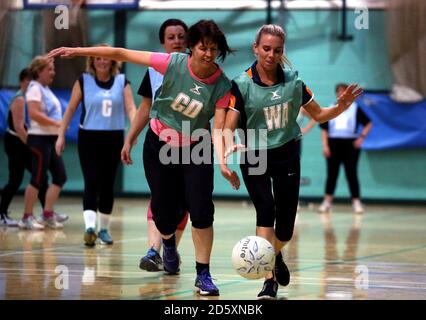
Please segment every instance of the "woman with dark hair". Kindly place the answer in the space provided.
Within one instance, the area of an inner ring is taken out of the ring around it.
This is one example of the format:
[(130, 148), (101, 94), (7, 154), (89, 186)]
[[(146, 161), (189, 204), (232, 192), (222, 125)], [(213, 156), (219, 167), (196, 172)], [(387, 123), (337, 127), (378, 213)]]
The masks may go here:
[(28, 114), (25, 104), (25, 93), (31, 80), (30, 70), (27, 68), (20, 71), (19, 78), (20, 88), (12, 99), (10, 103), (9, 111), (7, 120), (8, 128), (4, 137), (4, 144), (6, 153), (8, 157), (9, 178), (7, 183), (3, 189), (0, 205), (0, 225), (13, 226), (18, 226), (17, 222), (8, 216), (8, 208), (13, 198), (22, 182), (24, 174), (25, 168), (30, 166), (31, 156), (26, 145), (27, 140)]
[[(159, 38), (160, 42), (163, 46), (166, 53), (180, 52), (185, 53), (187, 48), (187, 35), (188, 27), (184, 22), (178, 19), (168, 19), (160, 26), (159, 33)], [(163, 263), (160, 254), (161, 246), (162, 242), (160, 233), (156, 227), (154, 221), (150, 203), (149, 202), (147, 214), (148, 234), (148, 241), (149, 249), (146, 255), (140, 259), (139, 268), (148, 271), (158, 271), (163, 270)], [(137, 113), (141, 113), (146, 125), (148, 120), (153, 100), (157, 91), (161, 87), (163, 80), (163, 74), (157, 71), (153, 68), (149, 67), (138, 90), (138, 94), (142, 96), (142, 100)], [(183, 217), (176, 230), (176, 244), (178, 246), (188, 220), (188, 213), (186, 212)]]
[[(178, 53), (168, 54), (129, 50), (121, 48), (94, 47), (90, 48), (59, 48), (50, 52), (49, 57), (99, 56), (122, 61), (126, 61), (152, 67), (164, 75), (162, 86), (157, 92), (156, 97), (150, 112), (150, 126), (145, 139), (143, 155), (145, 171), (151, 193), (151, 206), (155, 223), (162, 236), (163, 248), (163, 262), (164, 270), (174, 275), (180, 271), (180, 259), (177, 251), (175, 233), (185, 208), (189, 211), (192, 225), (192, 234), (195, 250), (197, 276), (195, 282), (195, 290), (202, 295), (219, 295), (219, 290), (213, 282), (209, 270), (210, 257), (213, 244), (213, 229), (214, 205), (212, 200), (213, 184), (213, 158), (210, 133), (208, 135), (209, 121), (214, 115), (214, 129), (222, 129), (230, 94), (231, 83), (216, 62), (217, 57), (223, 61), (232, 50), (228, 46), (225, 36), (213, 20), (201, 20), (188, 29), (188, 42), (190, 54)], [(123, 146), (121, 157), (124, 163), (131, 164), (130, 151), (138, 135), (149, 120), (143, 113), (138, 113)], [(194, 149), (201, 151), (203, 160), (208, 159), (200, 163), (186, 157), (188, 150), (192, 153)], [(213, 141), (222, 147), (221, 136), (213, 134)], [(167, 157), (170, 153), (174, 155), (178, 154), (177, 161), (169, 162)], [(208, 150), (202, 147), (208, 145)]]
[[(25, 93), (32, 78), (28, 67), (20, 71), (19, 78), (20, 88), (12, 99), (10, 103), (7, 121), (8, 127), (4, 137), (4, 145), (8, 160), (9, 177), (6, 185), (4, 186), (0, 203), (0, 225), (9, 226), (18, 226), (17, 222), (9, 216), (8, 210), (11, 203), (23, 180), (25, 169), (31, 172), (31, 153), (26, 143), (27, 143), (29, 120), (28, 111), (25, 99)], [(48, 186), (47, 175), (39, 188), (38, 198), (43, 209), (45, 205), (45, 199)], [(53, 213), (58, 222), (63, 222), (68, 219), (68, 215), (60, 213)], [(44, 216), (41, 215), (38, 222), (44, 223)]]
[[(87, 60), (86, 70), (74, 84), (70, 101), (65, 113), (56, 144), (56, 151), (59, 156), (63, 152), (65, 145), (65, 133), (78, 106), (82, 101), (82, 113), (78, 138), (78, 151), (84, 179), (83, 214), (85, 225), (84, 242), (86, 246), (94, 246), (98, 237), (101, 244), (113, 245), (113, 240), (109, 232), (109, 228), (114, 199), (114, 186), (116, 174), (120, 161), (120, 152), (124, 139), (125, 119), (126, 113), (131, 123), (136, 112), (136, 107), (134, 102), (130, 84), (123, 74), (119, 73), (120, 63), (112, 59), (90, 56)], [(96, 233), (96, 223), (98, 210), (100, 215), (99, 233)], [(103, 43), (100, 47), (108, 47)]]
[[(362, 214), (364, 210), (360, 200), (360, 187), (357, 168), (362, 144), (372, 127), (372, 123), (370, 119), (354, 101), (348, 109), (336, 118), (330, 121), (321, 124), (321, 138), (323, 146), (323, 154), (326, 159), (327, 165), (327, 175), (324, 198), (319, 208), (319, 213), (331, 212), (334, 194), (339, 173), (340, 165), (344, 165), (346, 177), (351, 195), (353, 211), (358, 214)], [(348, 85), (344, 83), (338, 83), (335, 87), (336, 99), (345, 91)], [(361, 132), (358, 131), (361, 126), (363, 127)]]

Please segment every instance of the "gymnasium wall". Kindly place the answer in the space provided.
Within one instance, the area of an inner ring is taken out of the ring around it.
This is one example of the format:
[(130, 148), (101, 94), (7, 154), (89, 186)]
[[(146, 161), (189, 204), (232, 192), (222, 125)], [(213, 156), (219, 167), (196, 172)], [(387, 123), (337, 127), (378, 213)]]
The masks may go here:
[[(353, 22), (357, 14), (348, 10), (348, 33), (354, 36), (353, 41), (342, 42), (337, 39), (340, 29), (340, 13), (336, 11), (326, 11), (297, 10), (289, 12), (283, 17), (273, 16), (275, 22), (283, 21), (288, 35), (286, 47), (288, 57), (300, 76), (315, 94), (315, 99), (323, 106), (327, 106), (334, 101), (334, 86), (336, 82), (357, 82), (366, 89), (371, 90), (389, 89), (392, 81), (388, 58), (385, 31), (385, 12), (380, 10), (369, 10), (369, 30), (355, 30)], [(256, 31), (265, 21), (267, 14), (263, 11), (211, 11), (203, 12), (193, 11), (146, 11), (128, 12), (127, 47), (132, 49), (161, 50), (157, 33), (161, 22), (170, 17), (180, 18), (189, 25), (203, 18), (210, 18), (216, 20), (227, 35), (230, 46), (237, 50), (236, 55), (228, 57), (223, 66), (229, 77), (233, 77), (250, 65), (254, 58), (251, 47)], [(363, 198), (373, 200), (381, 199), (394, 200), (426, 200), (426, 150), (422, 149), (406, 150), (370, 151), (362, 153), (359, 166), (359, 173)], [(39, 13), (35, 11), (21, 11), (13, 13), (14, 28), (12, 42), (10, 47), (13, 52), (8, 59), (6, 74), (2, 82), (8, 85), (16, 85), (16, 73), (30, 61), (33, 52), (41, 52), (40, 38), (41, 30)], [(302, 176), (310, 179), (310, 184), (301, 187), (301, 197), (321, 197), (324, 189), (325, 175), (325, 162), (321, 152), (320, 131), (317, 126), (303, 139)], [(149, 192), (141, 161), (143, 134), (133, 152), (135, 165), (123, 169), (122, 191), (129, 194)], [(113, 45), (113, 12), (100, 10), (89, 12), (91, 32), (90, 37), (92, 43), (106, 42)], [(64, 155), (68, 172), (68, 182), (65, 186), (64, 191), (82, 191), (83, 184), (75, 145), (69, 144)], [(217, 169), (215, 176), (215, 196), (247, 196), (244, 186), (237, 192), (230, 188)], [(126, 74), (136, 92), (146, 69), (141, 66), (127, 65)], [(342, 169), (339, 179), (336, 197), (345, 198), (349, 195)], [(0, 153), (0, 186), (5, 183), (7, 174), (5, 153)], [(135, 95), (136, 103), (141, 100)]]

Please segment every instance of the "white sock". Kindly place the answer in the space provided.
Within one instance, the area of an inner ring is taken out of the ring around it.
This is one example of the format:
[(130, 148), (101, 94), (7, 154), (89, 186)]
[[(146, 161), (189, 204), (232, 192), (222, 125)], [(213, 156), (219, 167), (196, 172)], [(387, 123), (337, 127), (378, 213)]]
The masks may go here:
[(100, 229), (107, 229), (108, 231), (109, 227), (111, 214), (106, 214), (100, 213)]
[(85, 210), (83, 213), (85, 225), (86, 231), (88, 228), (92, 228), (95, 229), (96, 225), (96, 220), (97, 214), (95, 211), (91, 210)]

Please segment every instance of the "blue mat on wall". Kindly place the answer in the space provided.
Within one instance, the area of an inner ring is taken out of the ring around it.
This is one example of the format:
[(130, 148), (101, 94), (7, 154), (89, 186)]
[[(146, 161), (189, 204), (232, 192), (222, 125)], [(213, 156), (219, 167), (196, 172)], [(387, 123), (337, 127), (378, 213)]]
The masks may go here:
[(426, 148), (426, 100), (416, 103), (400, 103), (393, 101), (387, 93), (365, 93), (357, 101), (362, 108), (372, 121), (373, 126), (362, 147), (365, 150), (399, 149), (410, 148)]
[[(16, 90), (6, 89), (2, 89), (0, 92), (0, 135), (4, 135), (7, 128), (7, 119), (9, 104), (11, 100), (15, 94)], [(66, 137), (67, 141), (73, 142), (77, 141), (79, 125), (81, 110), (80, 105), (74, 115), (68, 130), (67, 129)], [(70, 99), (71, 91), (66, 89), (55, 89), (51, 91), (53, 91), (60, 101), (63, 113), (64, 113)]]

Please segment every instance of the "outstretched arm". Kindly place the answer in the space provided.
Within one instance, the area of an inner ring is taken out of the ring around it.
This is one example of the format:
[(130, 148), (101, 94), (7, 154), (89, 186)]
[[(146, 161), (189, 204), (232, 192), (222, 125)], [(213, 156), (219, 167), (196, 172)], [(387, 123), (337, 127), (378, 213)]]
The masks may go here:
[(25, 123), (25, 99), (22, 97), (18, 97), (13, 100), (13, 101), (10, 107), (10, 109), (12, 113), (13, 125), (18, 136), (22, 141), (25, 145), (27, 141), (27, 134), (24, 123)]
[(309, 118), (309, 122), (308, 123), (305, 127), (301, 128), (302, 135), (304, 135), (308, 133), (316, 124), (316, 121), (312, 118), (310, 116), (308, 112), (303, 108), (301, 108), (301, 113), (308, 118)]
[(139, 109), (138, 109), (132, 122), (131, 123), (131, 127), (125, 140), (121, 153), (121, 159), (124, 164), (129, 165), (134, 163), (131, 157), (131, 151), (133, 147), (136, 143), (136, 139), (147, 124), (149, 120), (149, 115), (151, 107), (151, 99), (144, 97), (141, 102)]
[(322, 129), (321, 132), (321, 138), (323, 149), (323, 154), (325, 158), (329, 158), (331, 154), (330, 148), (329, 147), (328, 138), (328, 134), (327, 130)]
[(130, 123), (132, 123), (135, 117), (137, 111), (133, 96), (132, 89), (130, 84), (127, 84), (124, 89), (124, 99), (126, 112), (129, 119)]
[[(224, 137), (225, 151), (224, 156), (225, 160), (230, 155), (235, 152), (239, 149), (243, 149), (245, 146), (240, 144), (236, 145), (235, 146), (234, 136), (234, 132), (237, 127), (240, 114), (240, 113), (231, 109), (227, 112), (223, 132)], [(226, 165), (226, 160), (225, 163)]]
[(85, 56), (102, 57), (107, 58), (112, 60), (130, 62), (146, 66), (150, 66), (150, 63), (152, 52), (146, 51), (139, 51), (122, 48), (112, 47), (100, 46), (98, 47), (62, 47), (54, 49), (48, 53), (48, 58), (53, 58), (57, 57), (66, 58), (70, 58), (78, 56)]
[(351, 84), (338, 99), (338, 102), (335, 106), (327, 108), (322, 108), (313, 100), (307, 104), (303, 106), (313, 119), (321, 123), (328, 121), (336, 117), (346, 110), (356, 99), (359, 96), (364, 92), (357, 84)]
[[(232, 112), (222, 108), (216, 108), (214, 119), (213, 141), (222, 175), (229, 181), (233, 189), (238, 190), (240, 186), (240, 181), (235, 171), (231, 171), (228, 167), (226, 163), (225, 152), (224, 141), (227, 137), (224, 131), (224, 128), (227, 116), (227, 113)], [(228, 130), (232, 136), (234, 131)]]
[(40, 125), (45, 126), (52, 126), (59, 128), (62, 121), (58, 121), (48, 117), (43, 111), (42, 113), (42, 106), (40, 101), (27, 101), (29, 115), (30, 119), (39, 123)]
[(73, 86), (71, 97), (62, 120), (58, 133), (58, 137), (56, 141), (55, 148), (57, 155), (60, 156), (64, 150), (65, 146), (65, 134), (68, 128), (74, 114), (82, 98), (82, 94), (80, 86), (78, 79)]

